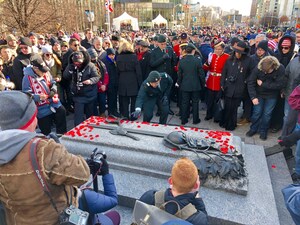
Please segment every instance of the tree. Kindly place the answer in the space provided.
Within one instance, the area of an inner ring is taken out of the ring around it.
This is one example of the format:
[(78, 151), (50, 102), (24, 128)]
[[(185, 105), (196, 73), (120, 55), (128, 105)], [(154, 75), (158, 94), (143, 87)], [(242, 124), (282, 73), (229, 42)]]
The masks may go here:
[(54, 30), (58, 21), (58, 17), (55, 12), (54, 8), (52, 6), (51, 2), (44, 0), (5, 0), (0, 3), (0, 7), (2, 7), (2, 18), (6, 18), (3, 22), (10, 30), (15, 29), (19, 31), (24, 35), (27, 35), (30, 31), (37, 32), (48, 32)]
[(266, 27), (269, 27), (278, 25), (279, 20), (278, 17), (270, 14), (267, 14), (260, 19), (260, 24)]
[(286, 23), (290, 20), (289, 19), (286, 15), (282, 15), (284, 16), (281, 16), (279, 20), (282, 25), (282, 23)]

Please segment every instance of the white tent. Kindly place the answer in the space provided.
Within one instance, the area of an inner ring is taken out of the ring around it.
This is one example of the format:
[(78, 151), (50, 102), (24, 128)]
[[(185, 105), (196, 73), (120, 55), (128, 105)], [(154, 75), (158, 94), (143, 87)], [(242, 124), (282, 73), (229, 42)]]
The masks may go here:
[(152, 27), (162, 28), (162, 27), (166, 28), (168, 27), (168, 23), (166, 19), (159, 14), (156, 18), (152, 20)]
[(139, 30), (138, 21), (138, 19), (131, 16), (125, 12), (120, 16), (118, 17), (113, 19), (113, 25), (114, 29), (120, 31), (121, 29), (121, 27), (131, 26), (132, 30), (136, 31)]

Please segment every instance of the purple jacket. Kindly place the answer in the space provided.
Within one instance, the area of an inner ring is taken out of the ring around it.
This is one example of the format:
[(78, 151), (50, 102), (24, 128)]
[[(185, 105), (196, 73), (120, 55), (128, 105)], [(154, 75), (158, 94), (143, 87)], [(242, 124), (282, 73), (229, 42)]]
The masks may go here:
[[(299, 111), (300, 111), (300, 85), (298, 85), (293, 91), (290, 96), (288, 100), (288, 102), (292, 109)], [(298, 113), (298, 122), (300, 125), (300, 113)]]

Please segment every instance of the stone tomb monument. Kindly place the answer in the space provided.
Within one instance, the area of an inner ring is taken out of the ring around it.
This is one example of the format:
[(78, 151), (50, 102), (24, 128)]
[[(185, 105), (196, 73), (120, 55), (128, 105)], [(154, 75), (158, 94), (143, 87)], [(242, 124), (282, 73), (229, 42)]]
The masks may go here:
[[(171, 168), (177, 159), (184, 156), (195, 160), (196, 166), (199, 159), (218, 164), (224, 162), (224, 158), (229, 161), (238, 157), (238, 161), (241, 162), (244, 175), (233, 178), (223, 165), (219, 167), (219, 171), (226, 172), (225, 177), (208, 172), (205, 180), (202, 180), (200, 191), (206, 205), (211, 224), (250, 224), (279, 225), (278, 214), (264, 152), (262, 147), (242, 144), (240, 137), (233, 136), (230, 132), (204, 130), (197, 128), (187, 128), (180, 126), (171, 126), (148, 123), (121, 120), (118, 125), (115, 120), (109, 120), (98, 117), (92, 117), (64, 135), (60, 140), (70, 152), (88, 157), (96, 146), (100, 150), (106, 152), (110, 166), (110, 171), (114, 175), (118, 193), (120, 206), (133, 207), (135, 199), (139, 198), (145, 191), (152, 189), (164, 189), (168, 187), (167, 179), (170, 175)], [(182, 133), (187, 136), (188, 140), (209, 146), (218, 151), (213, 151), (213, 156), (195, 152), (187, 146), (187, 150), (181, 150), (175, 147), (165, 146), (164, 138), (173, 132)], [(101, 181), (99, 187), (101, 191)], [(118, 129), (119, 125), (123, 128)]]

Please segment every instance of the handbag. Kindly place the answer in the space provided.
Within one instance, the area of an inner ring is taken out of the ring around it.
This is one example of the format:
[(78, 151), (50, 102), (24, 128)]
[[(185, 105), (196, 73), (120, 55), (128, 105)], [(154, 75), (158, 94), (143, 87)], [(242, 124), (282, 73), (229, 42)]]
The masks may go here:
[(291, 216), (294, 221), (296, 225), (300, 225), (300, 184), (291, 184), (286, 187), (282, 189), (282, 191), (284, 198), (286, 206), (291, 215)]
[(132, 225), (160, 225), (166, 222), (172, 220), (181, 221), (183, 220), (155, 206), (147, 204), (138, 200), (136, 200), (133, 212), (133, 221)]

